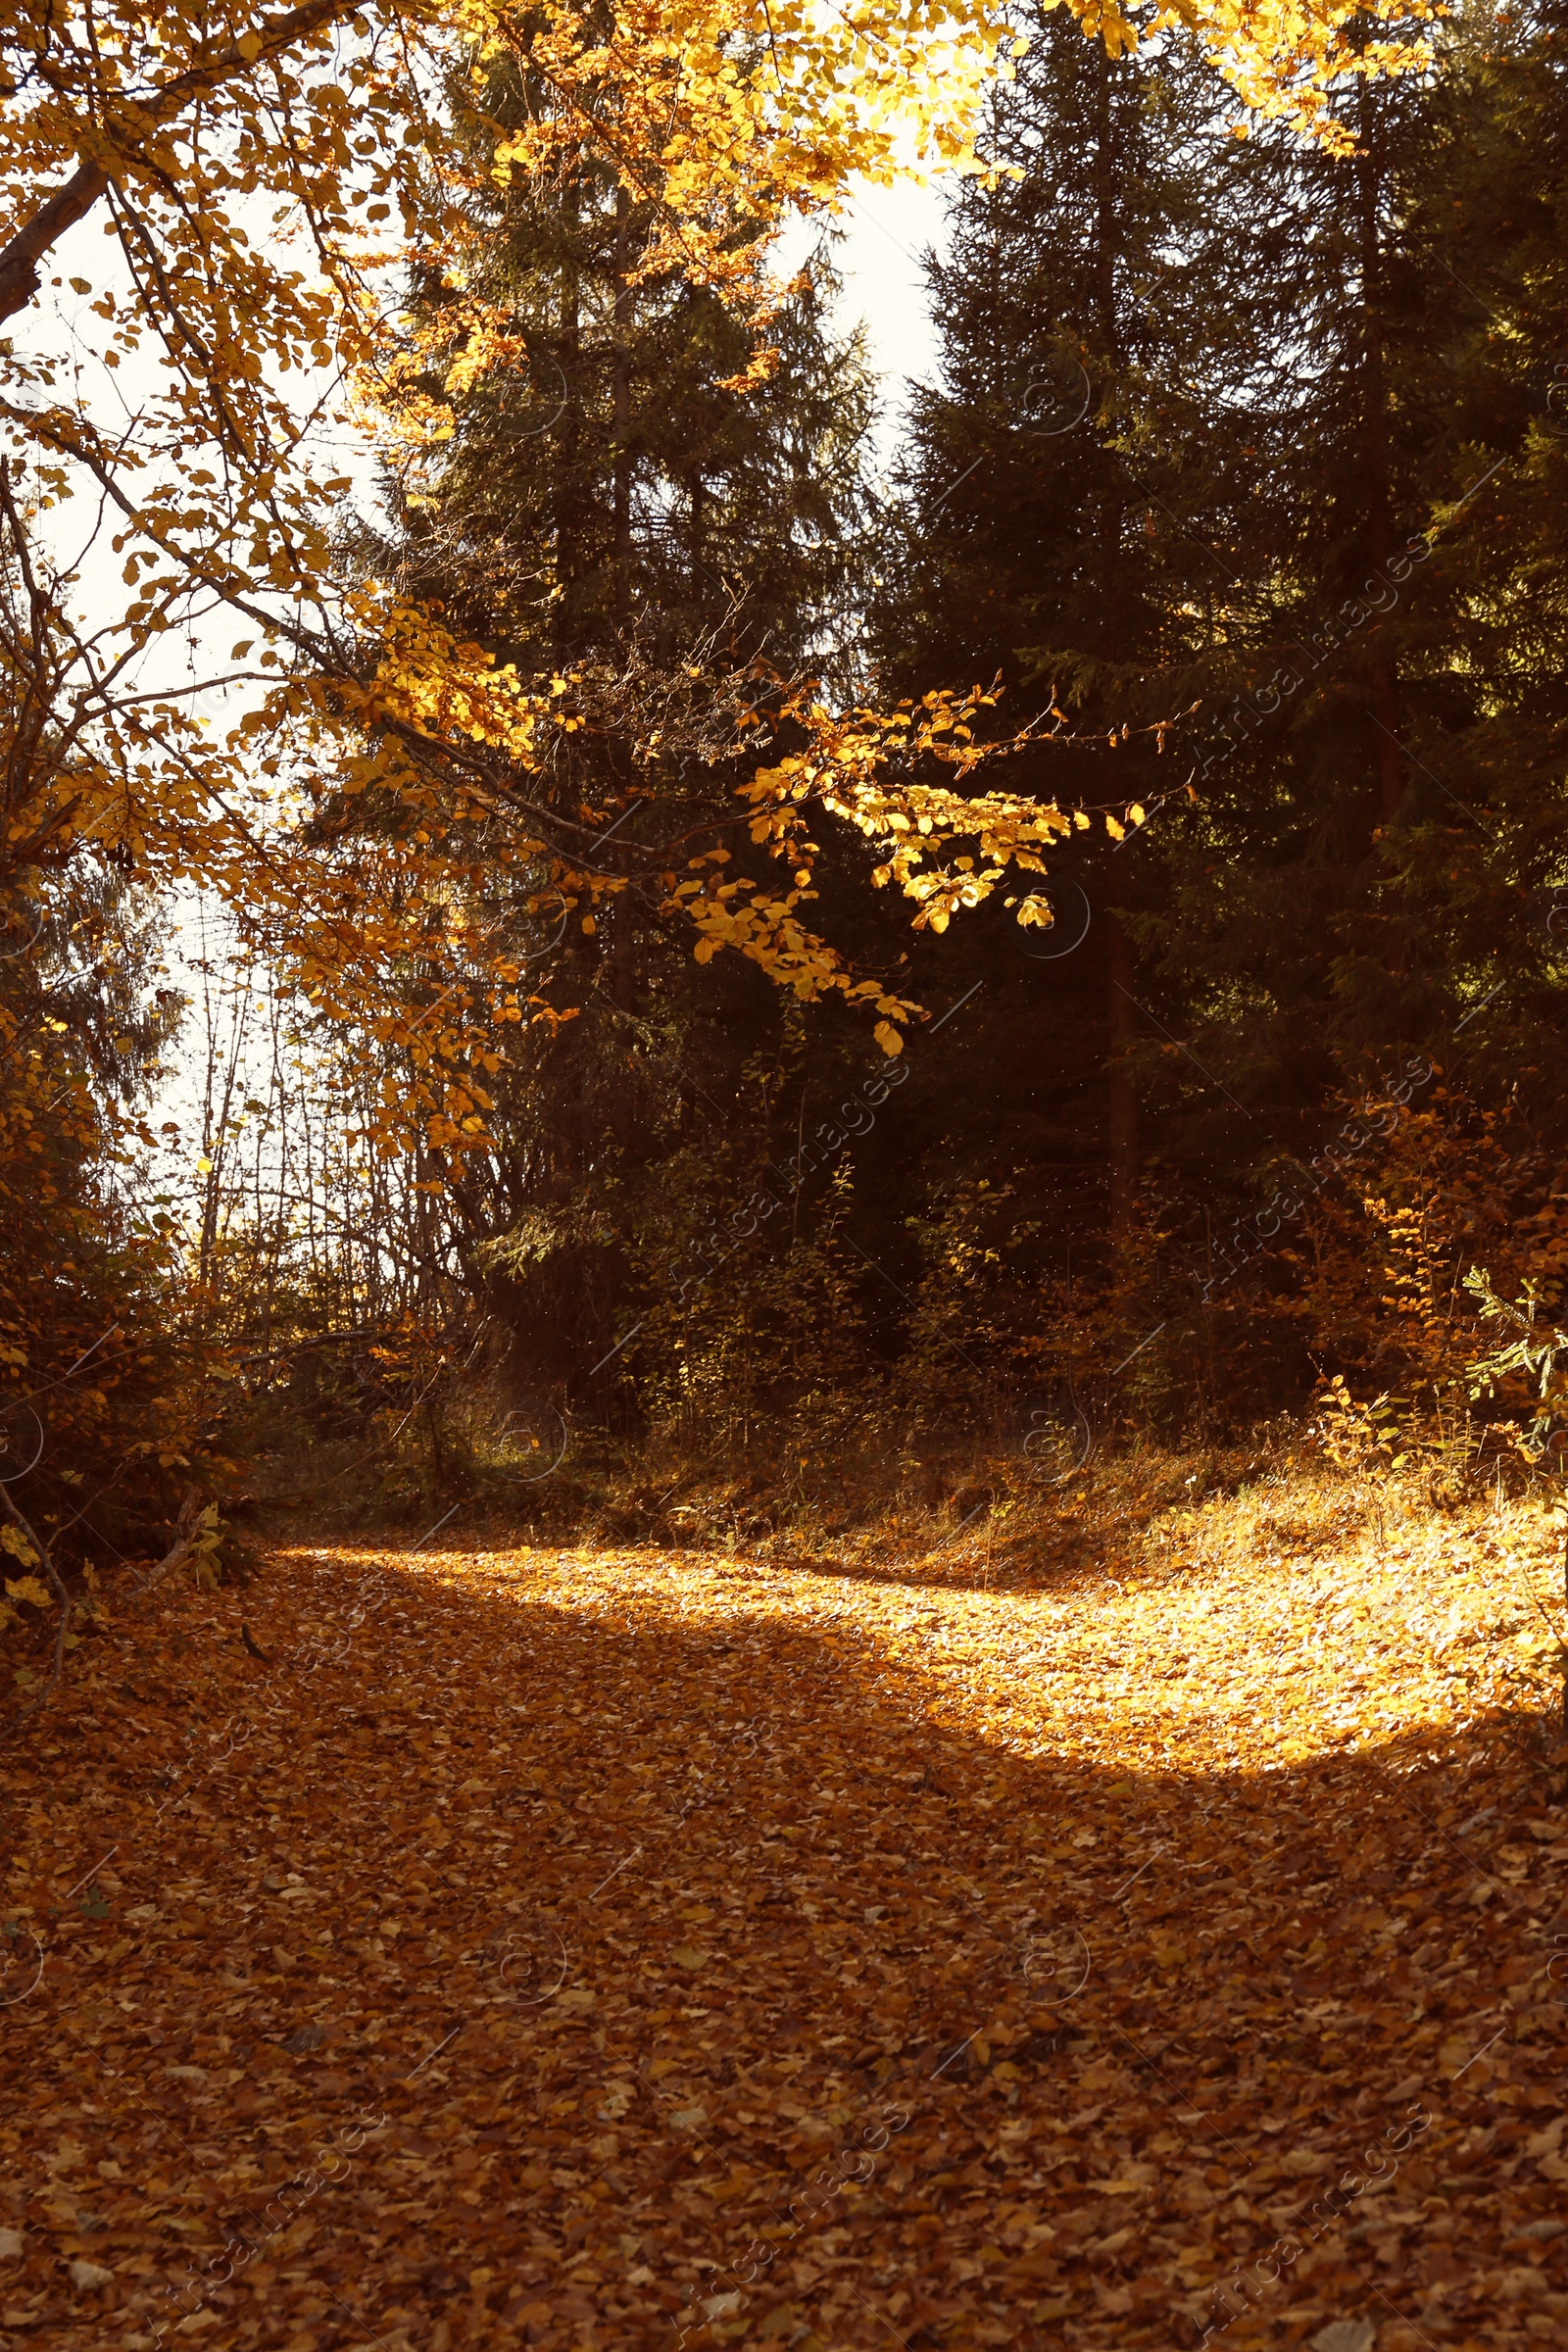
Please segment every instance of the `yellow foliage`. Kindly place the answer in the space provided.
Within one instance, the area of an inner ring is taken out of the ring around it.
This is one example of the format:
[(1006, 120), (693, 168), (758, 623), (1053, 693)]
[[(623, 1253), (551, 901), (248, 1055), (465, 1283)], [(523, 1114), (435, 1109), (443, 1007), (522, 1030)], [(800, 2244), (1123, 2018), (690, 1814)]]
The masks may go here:
[[(88, 643), (74, 628), (74, 581), (44, 566), (36, 594), (0, 617), (0, 646), (34, 713), (4, 768), (2, 879), (33, 885), (91, 851), (154, 886), (196, 881), (230, 900), (257, 948), (289, 960), (322, 1010), (411, 1051), (416, 1078), (388, 1116), (387, 1148), (412, 1132), (460, 1152), (483, 1132), (474, 1075), (517, 1018), (464, 909), (480, 870), (504, 882), (539, 872), (585, 932), (624, 881), (577, 866), (530, 792), (550, 742), (584, 725), (567, 678), (541, 697), (440, 620), (343, 576), (336, 433), (304, 433), (295, 387), (308, 370), (354, 385), (359, 416), (417, 505), (424, 463), (451, 438), (454, 401), (527, 356), (473, 267), (475, 184), (555, 173), (596, 156), (660, 223), (638, 267), (706, 282), (757, 327), (746, 383), (768, 374), (769, 242), (786, 214), (834, 211), (854, 177), (986, 169), (973, 144), (985, 90), (1019, 45), (998, 0), (861, 0), (852, 12), (801, 0), (616, 0), (588, 9), (549, 0), (318, 0), (265, 13), (224, 0), (198, 11), (113, 0), (16, 0), (0, 29), (0, 320), (27, 308), (67, 228), (96, 213), (122, 245), (124, 268), (72, 323), (73, 347), (116, 368), (161, 340), (172, 363), (157, 398), (100, 424), (74, 356), (39, 351), (34, 319), (0, 347), (0, 520), (11, 569), (25, 573), (34, 520), (84, 491), (115, 536), (90, 559), (100, 584), (122, 559), (123, 602)], [(803, 999), (835, 990), (890, 1020), (915, 1009), (848, 972), (800, 918), (814, 865), (804, 811), (821, 808), (880, 847), (876, 881), (896, 884), (936, 931), (1087, 817), (1004, 792), (968, 792), (983, 760), (967, 724), (989, 698), (933, 697), (903, 711), (832, 713), (808, 686), (778, 693), (791, 749), (767, 765), (768, 729), (737, 703), (734, 739), (755, 746), (750, 839), (786, 869), (779, 886), (691, 865), (666, 879), (664, 905), (694, 924), (700, 958), (733, 948)], [(1420, 57), (1396, 29), (1339, 0), (1171, 0), (1151, 26), (1182, 28), (1250, 106), (1327, 136), (1323, 92), (1338, 74), (1396, 72)], [(190, 613), (192, 600), (240, 623), (223, 688), (238, 715), (221, 736), (201, 716), (192, 688), (145, 686), (139, 657)], [(429, 106), (429, 92), (466, 83), (482, 95), (497, 73), (532, 76), (553, 98), (480, 154)], [(449, 297), (423, 325), (388, 306), (385, 289), (416, 260)], [(1114, 0), (1067, 0), (1088, 34), (1119, 53), (1139, 37)], [(387, 978), (415, 959), (454, 977), (416, 1013)], [(258, 227), (309, 222), (310, 248)]]

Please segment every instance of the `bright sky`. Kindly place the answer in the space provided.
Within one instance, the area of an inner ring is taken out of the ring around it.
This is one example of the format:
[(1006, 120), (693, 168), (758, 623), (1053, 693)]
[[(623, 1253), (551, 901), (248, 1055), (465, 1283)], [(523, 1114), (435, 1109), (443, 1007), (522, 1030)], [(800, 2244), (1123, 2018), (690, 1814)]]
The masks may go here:
[(935, 348), (921, 262), (927, 249), (943, 242), (943, 195), (940, 187), (910, 184), (861, 191), (853, 198), (840, 254), (848, 304), (865, 319), (871, 335), (873, 360), (886, 374), (897, 376), (929, 374)]
[[(920, 263), (926, 248), (941, 242), (943, 206), (941, 189), (908, 182), (894, 187), (858, 190), (842, 221), (836, 260), (845, 284), (840, 325), (863, 321), (868, 331), (869, 359), (883, 379), (884, 414), (877, 441), (883, 464), (891, 457), (907, 380), (931, 377), (935, 365), (935, 343)], [(814, 242), (814, 231), (787, 243), (789, 260)]]

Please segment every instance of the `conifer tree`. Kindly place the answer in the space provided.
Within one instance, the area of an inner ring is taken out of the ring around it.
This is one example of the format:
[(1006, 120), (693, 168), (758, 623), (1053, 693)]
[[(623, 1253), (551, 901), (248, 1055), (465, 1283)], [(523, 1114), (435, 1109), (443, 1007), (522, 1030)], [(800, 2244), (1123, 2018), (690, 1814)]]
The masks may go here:
[[(446, 1174), (451, 1238), (467, 1283), (518, 1338), (520, 1377), (569, 1386), (631, 1322), (637, 1266), (671, 1226), (665, 1194), (692, 1191), (669, 1167), (740, 1102), (742, 1068), (780, 1053), (780, 1008), (764, 980), (733, 958), (714, 970), (693, 964), (690, 938), (658, 911), (663, 891), (637, 886), (658, 846), (733, 816), (725, 714), (706, 711), (690, 679), (757, 662), (780, 672), (841, 665), (840, 632), (858, 599), (867, 517), (859, 459), (873, 402), (858, 335), (837, 338), (827, 323), (837, 285), (825, 247), (790, 285), (770, 325), (767, 367), (752, 370), (749, 332), (707, 288), (644, 265), (660, 222), (602, 168), (584, 164), (548, 187), (538, 181), (474, 197), (485, 218), (486, 298), (509, 306), (518, 354), (513, 373), (487, 369), (455, 402), (455, 430), (439, 461), (389, 486), (396, 531), (365, 549), (365, 562), (413, 596), (434, 599), (501, 658), (544, 678), (565, 674), (586, 716), (567, 763), (542, 782), (607, 870), (632, 879), (588, 924), (570, 915), (541, 870), (534, 893), (486, 893), (485, 918), (519, 956), (538, 999), (574, 1009), (559, 1029), (542, 1020), (518, 1035), (487, 1119), (497, 1150)], [(413, 289), (424, 323), (439, 317), (449, 291), (433, 280)], [(501, 82), (491, 96), (498, 114), (548, 101)], [(746, 1150), (745, 1135), (720, 1137), (710, 1162)]]
[[(1158, 38), (1114, 61), (1053, 11), (1030, 18), (1031, 49), (994, 102), (987, 149), (1005, 175), (968, 184), (953, 210), (950, 250), (928, 264), (941, 346), (939, 383), (917, 388), (878, 632), (885, 671), (899, 683), (1004, 678), (1003, 725), (1053, 693), (1080, 729), (1104, 728), (1102, 754), (1042, 752), (1035, 784), (1093, 804), (1127, 797), (1156, 809), (1181, 791), (1180, 745), (1160, 758), (1119, 748), (1121, 726), (1177, 712), (1232, 679), (1236, 580), (1256, 571), (1274, 517), (1259, 491), (1258, 415), (1284, 372), (1290, 170), (1278, 138), (1235, 139), (1226, 93), (1203, 69)], [(1062, 1192), (1054, 1213), (1126, 1227), (1138, 1174), (1133, 1051), (1137, 1031), (1162, 1042), (1124, 913), (1161, 898), (1159, 828), (1134, 849), (1083, 848), (1050, 890), (1059, 936), (1025, 934), (1033, 964), (994, 931), (969, 953), (1027, 1005), (1030, 1050), (997, 1078)], [(1074, 956), (1056, 953), (1088, 918), (1088, 935)]]
[[(1418, 1045), (1499, 1100), (1521, 1067), (1537, 1060), (1549, 956), (1543, 908), (1562, 841), (1561, 449), (1547, 416), (1551, 354), (1561, 330), (1562, 280), (1551, 241), (1562, 202), (1551, 165), (1562, 140), (1560, 36), (1548, 16), (1503, 27), (1490, 10), (1467, 11), (1444, 32), (1442, 72), (1422, 81), (1362, 84), (1340, 103), (1356, 139), (1353, 154), (1297, 158), (1298, 224), (1291, 243), (1298, 382), (1260, 423), (1272, 484), (1276, 561), (1254, 570), (1237, 692), (1207, 729), (1198, 809), (1177, 838), (1171, 909), (1145, 933), (1204, 1021), (1204, 1056), (1269, 1117), (1276, 1141), (1305, 1144), (1332, 1090), (1364, 1083)], [(1511, 1012), (1470, 1027), (1470, 1010), (1504, 977), (1521, 982)]]

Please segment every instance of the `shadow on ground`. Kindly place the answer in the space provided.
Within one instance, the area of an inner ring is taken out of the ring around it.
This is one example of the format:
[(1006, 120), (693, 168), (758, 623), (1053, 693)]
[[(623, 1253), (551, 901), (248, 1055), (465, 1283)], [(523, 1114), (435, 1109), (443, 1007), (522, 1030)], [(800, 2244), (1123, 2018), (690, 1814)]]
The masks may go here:
[(1560, 2121), (1566, 1926), (1551, 1889), (1568, 1814), (1535, 1727), (1503, 1725), (1444, 1744), (1422, 1737), (1251, 1776), (1133, 1770), (1113, 1755), (1028, 1757), (932, 1719), (938, 1693), (848, 1624), (807, 1624), (762, 1576), (714, 1582), (710, 1561), (588, 1565), (522, 1582), (358, 1554), (280, 1556), (249, 1592), (188, 1597), (182, 1659), (142, 1624), (96, 1645), (17, 1790), (34, 1805), (21, 1875), (49, 1964), (7, 2011), (8, 2176), (23, 2242), (0, 2345), (151, 2345), (177, 2326), (210, 2351), (769, 2344), (804, 2348), (1193, 2344), (1224, 2323), (1238, 2343), (1301, 2343), (1335, 2321), (1372, 2327), (1332, 2346), (1527, 2345), (1563, 2326)]

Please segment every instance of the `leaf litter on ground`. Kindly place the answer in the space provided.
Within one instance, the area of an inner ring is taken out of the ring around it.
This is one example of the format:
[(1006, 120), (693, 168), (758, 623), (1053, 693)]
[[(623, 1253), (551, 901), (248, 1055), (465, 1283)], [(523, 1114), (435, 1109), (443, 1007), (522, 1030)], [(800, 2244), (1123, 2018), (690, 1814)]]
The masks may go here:
[(1568, 1815), (1544, 1672), (1513, 1639), (1553, 1592), (1544, 1527), (1406, 1518), (1386, 1541), (1209, 1549), (1191, 1511), (1136, 1555), (1035, 1576), (954, 1546), (929, 1560), (764, 1562), (621, 1549), (314, 1545), (275, 1553), (246, 1593), (198, 1590), (103, 1630), (8, 1782), (0, 2346), (437, 2351), (460, 2345), (849, 2347), (1312, 2345), (1319, 2352), (1528, 2345), (1568, 2331), (1562, 2118)]

